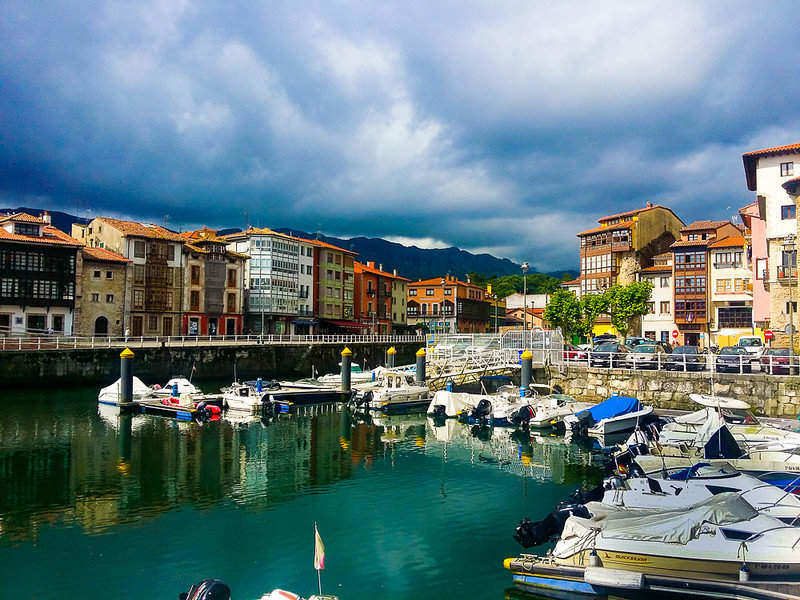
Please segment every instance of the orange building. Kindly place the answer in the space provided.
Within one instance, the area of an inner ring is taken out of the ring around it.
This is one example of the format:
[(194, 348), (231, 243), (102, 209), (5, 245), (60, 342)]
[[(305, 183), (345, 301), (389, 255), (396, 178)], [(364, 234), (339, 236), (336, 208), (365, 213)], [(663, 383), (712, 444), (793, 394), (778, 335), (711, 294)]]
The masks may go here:
[(455, 276), (448, 275), (439, 277), (409, 283), (407, 308), (408, 312), (408, 324), (412, 326), (424, 327), (429, 331), (444, 333), (484, 333), (489, 331), (490, 313), (490, 303), (487, 298), (485, 290), (469, 281), (465, 282), (458, 280)]
[(366, 263), (354, 262), (355, 296), (355, 309), (356, 320), (362, 324), (362, 333), (387, 334), (392, 332), (393, 315), (396, 311), (393, 305), (393, 288), (397, 281), (407, 282), (411, 280), (398, 276), (395, 272), (384, 272), (381, 264), (377, 269), (373, 260)]

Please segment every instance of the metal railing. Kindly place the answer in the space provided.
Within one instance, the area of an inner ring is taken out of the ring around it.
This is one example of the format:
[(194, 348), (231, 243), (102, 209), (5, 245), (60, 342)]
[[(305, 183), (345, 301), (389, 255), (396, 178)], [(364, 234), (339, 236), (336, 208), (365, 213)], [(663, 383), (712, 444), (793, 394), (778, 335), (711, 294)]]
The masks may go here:
[(570, 365), (582, 365), (595, 368), (609, 368), (629, 370), (662, 370), (682, 372), (705, 371), (712, 369), (716, 372), (723, 372), (739, 374), (760, 373), (771, 375), (797, 375), (800, 371), (800, 356), (784, 356), (770, 355), (762, 356), (744, 355), (720, 355), (711, 353), (693, 354), (647, 354), (631, 352), (612, 353), (604, 352), (564, 350), (562, 363)]
[(230, 335), (208, 336), (60, 336), (53, 335), (20, 337), (0, 337), (0, 351), (51, 350), (122, 348), (225, 346), (290, 345), (302, 344), (320, 345), (343, 345), (359, 343), (389, 344), (414, 343), (424, 344), (426, 338), (415, 335), (346, 335), (333, 334), (329, 335)]

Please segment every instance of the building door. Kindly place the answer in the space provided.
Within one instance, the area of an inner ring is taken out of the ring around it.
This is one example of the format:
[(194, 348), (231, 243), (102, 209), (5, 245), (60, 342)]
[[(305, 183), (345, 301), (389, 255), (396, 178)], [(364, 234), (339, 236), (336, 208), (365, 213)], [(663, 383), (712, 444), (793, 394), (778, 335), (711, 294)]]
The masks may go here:
[(211, 336), (217, 335), (218, 329), (218, 322), (217, 318), (209, 318), (208, 327), (208, 335)]
[(162, 326), (162, 336), (168, 337), (172, 335), (172, 325), (173, 321), (172, 317), (163, 317)]
[(9, 334), (11, 329), (11, 314), (0, 314), (0, 334)]
[(104, 336), (108, 335), (108, 320), (105, 316), (101, 316), (96, 319), (94, 326), (94, 335), (99, 336)]
[(226, 329), (225, 334), (231, 336), (236, 334), (236, 320), (229, 317), (226, 321)]
[(56, 333), (64, 334), (64, 315), (52, 315), (52, 330)]
[(132, 316), (132, 335), (138, 337), (143, 335), (143, 316)]
[(684, 336), (685, 341), (685, 345), (692, 346), (699, 346), (699, 333), (685, 333)]

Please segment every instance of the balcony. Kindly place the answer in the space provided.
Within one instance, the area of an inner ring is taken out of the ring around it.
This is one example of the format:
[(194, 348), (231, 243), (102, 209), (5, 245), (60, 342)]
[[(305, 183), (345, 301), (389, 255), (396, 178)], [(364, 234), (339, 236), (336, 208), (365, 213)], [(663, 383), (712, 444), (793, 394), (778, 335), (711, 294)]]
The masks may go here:
[(787, 281), (796, 279), (797, 275), (797, 270), (796, 266), (787, 266), (779, 265), (777, 268), (777, 277), (778, 281)]
[(612, 252), (626, 252), (631, 250), (631, 243), (628, 241), (616, 241), (611, 243), (611, 248)]
[(720, 269), (733, 268), (741, 268), (744, 264), (740, 261), (735, 261), (731, 262), (725, 261), (718, 262), (713, 263), (714, 268)]

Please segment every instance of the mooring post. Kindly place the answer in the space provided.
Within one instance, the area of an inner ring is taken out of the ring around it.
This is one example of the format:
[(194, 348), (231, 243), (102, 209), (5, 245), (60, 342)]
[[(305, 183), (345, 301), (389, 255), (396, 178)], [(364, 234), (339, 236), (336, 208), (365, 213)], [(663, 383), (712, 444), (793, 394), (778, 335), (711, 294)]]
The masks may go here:
[(416, 383), (420, 385), (424, 385), (426, 380), (426, 353), (425, 348), (420, 348), (416, 354), (416, 372), (415, 377)]
[(527, 391), (532, 380), (532, 360), (533, 356), (532, 353), (529, 349), (525, 349), (521, 355), (521, 372), (520, 393), (520, 397), (525, 397)]
[(395, 367), (395, 356), (397, 352), (393, 346), (387, 350), (387, 367), (391, 369)]
[(120, 354), (120, 396), (119, 405), (130, 405), (133, 401), (133, 375), (132, 366), (134, 354), (127, 346)]
[(341, 391), (347, 393), (351, 391), (351, 369), (352, 351), (346, 346), (341, 353)]

